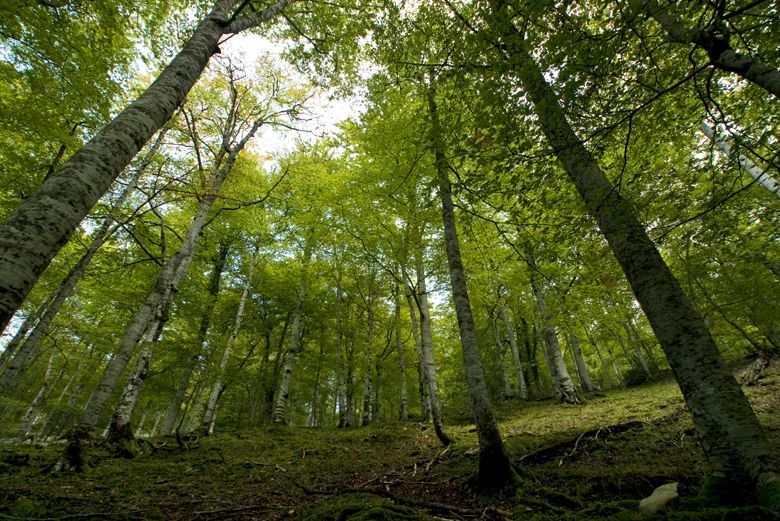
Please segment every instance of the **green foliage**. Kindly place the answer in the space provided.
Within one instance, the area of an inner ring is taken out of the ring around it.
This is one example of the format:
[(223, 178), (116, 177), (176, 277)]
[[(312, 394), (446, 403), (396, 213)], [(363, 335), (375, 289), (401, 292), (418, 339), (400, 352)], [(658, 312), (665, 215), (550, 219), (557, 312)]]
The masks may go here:
[(368, 495), (351, 494), (326, 500), (321, 504), (293, 518), (297, 521), (389, 521), (394, 520), (425, 521), (433, 518), (422, 515), (413, 509), (400, 505), (395, 504), (387, 500)]

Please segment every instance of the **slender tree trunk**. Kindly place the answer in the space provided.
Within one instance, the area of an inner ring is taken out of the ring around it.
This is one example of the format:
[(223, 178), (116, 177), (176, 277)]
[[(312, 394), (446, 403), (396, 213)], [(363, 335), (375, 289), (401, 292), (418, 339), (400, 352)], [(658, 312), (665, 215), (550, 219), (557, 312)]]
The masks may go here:
[(554, 92), (531, 56), (521, 35), (512, 24), (505, 6), (491, 0), (515, 72), (533, 105), (546, 136), (615, 254), (667, 357), (693, 417), (700, 441), (715, 476), (737, 481), (747, 478), (757, 487), (761, 501), (771, 507), (780, 508), (780, 477), (776, 457), (747, 399), (718, 351), (702, 317), (691, 305), (631, 207), (611, 184), (593, 156), (573, 132)]
[(479, 446), (479, 458), (478, 481), (485, 486), (501, 486), (516, 480), (516, 475), (506, 454), (488, 393), (468, 294), (464, 269), (462, 264), (447, 164), (439, 118), (433, 74), (429, 74), (430, 83), (427, 91), (429, 114), (431, 121), (431, 145), (435, 158), (438, 187), (442, 210), (442, 218), (453, 299), (458, 321), (467, 380), (476, 427)]
[(210, 323), (213, 306), (217, 299), (219, 293), (222, 276), (233, 239), (220, 240), (218, 252), (214, 259), (214, 266), (210, 277), (208, 289), (209, 301), (202, 314), (194, 353), (185, 365), (178, 384), (174, 397), (165, 411), (161, 429), (163, 435), (171, 434), (174, 430), (179, 413), (187, 390), (204, 348)]
[(50, 392), (52, 372), (56, 359), (57, 349), (52, 349), (44, 376), (42, 384), (39, 390), (22, 419), (19, 430), (19, 440), (24, 441), (30, 438), (33, 429), (39, 417), (41, 409)]
[(727, 36), (721, 36), (715, 31), (720, 27), (710, 27), (700, 30), (684, 27), (675, 20), (660, 6), (653, 0), (632, 0), (632, 6), (635, 11), (643, 10), (658, 22), (674, 41), (684, 44), (693, 44), (707, 52), (711, 65), (718, 69), (736, 74), (749, 82), (762, 88), (775, 97), (780, 99), (780, 71), (739, 53), (731, 47)]
[(576, 365), (578, 374), (580, 378), (580, 382), (584, 391), (589, 392), (594, 391), (594, 386), (591, 380), (588, 369), (583, 357), (578, 338), (574, 333), (570, 333), (570, 339), (573, 357)]
[(78, 151), (0, 226), (0, 329), (4, 329), (45, 268), (118, 175), (153, 134), (170, 119), (206, 66), (211, 56), (219, 51), (218, 42), (226, 31), (237, 32), (251, 26), (256, 26), (279, 15), (292, 0), (280, 0), (261, 11), (241, 16), (225, 27), (238, 0), (218, 0), (207, 17), (200, 22), (183, 48), (144, 93), (119, 114), (88, 143)]
[[(553, 385), (560, 400), (573, 404), (581, 403), (577, 394), (561, 352), (558, 336), (554, 328), (543, 290), (533, 274), (531, 279), (532, 288), (543, 324), (547, 350), (549, 367), (554, 368), (552, 372)], [(529, 256), (529, 266), (534, 270), (536, 266), (533, 258)]]
[(394, 289), (394, 317), (396, 349), (398, 353), (399, 361), (400, 393), (399, 416), (400, 420), (404, 421), (408, 420), (408, 403), (406, 379), (406, 371), (403, 340), (401, 334), (401, 295), (400, 285), (396, 282)]
[[(16, 352), (19, 347), (26, 338), (28, 333), (37, 323), (46, 311), (52, 297), (50, 296), (47, 300), (35, 309), (36, 310), (28, 315), (0, 355), (0, 371), (5, 371), (5, 365), (12, 357)], [(0, 389), (2, 389), (2, 383), (0, 383)]]
[(369, 425), (373, 420), (373, 405), (372, 401), (373, 383), (372, 371), (373, 361), (373, 346), (374, 320), (373, 301), (374, 297), (373, 292), (373, 283), (371, 283), (369, 289), (369, 294), (366, 300), (367, 333), (366, 362), (364, 378), (361, 425)]
[(351, 426), (349, 417), (347, 413), (347, 390), (345, 372), (345, 356), (344, 335), (342, 321), (342, 313), (343, 299), (341, 287), (341, 276), (339, 275), (338, 283), (336, 293), (336, 328), (338, 359), (337, 382), (337, 392), (338, 414), (339, 419), (338, 428), (345, 428)]
[(306, 279), (306, 274), (310, 258), (312, 254), (312, 245), (308, 243), (305, 247), (301, 277), (301, 283), (297, 293), (297, 300), (291, 328), (291, 336), (279, 385), (274, 412), (273, 422), (277, 424), (281, 424), (285, 422), (285, 411), (287, 402), (289, 395), (289, 389), (292, 373), (299, 349), (301, 323), (303, 312), (303, 306), (305, 297)]
[(324, 344), (324, 332), (321, 328), (320, 333), (320, 346), (315, 377), (310, 415), (308, 423), (310, 427), (319, 427), (321, 422), (319, 412), (321, 377), (322, 364), (324, 359)]
[(437, 436), (445, 446), (451, 443), (449, 436), (444, 432), (441, 415), (438, 386), (434, 356), (431, 323), (424, 269), (421, 264), (422, 260), (421, 255), (418, 260), (419, 264), (417, 271), (418, 278), (417, 283), (417, 306), (420, 314), (421, 360), (428, 389), (428, 394), (431, 411), (432, 422)]
[(231, 332), (227, 340), (216, 378), (211, 391), (203, 416), (200, 427), (200, 432), (203, 436), (212, 434), (218, 401), (224, 390), (223, 378), (231, 355), (234, 344), (240, 330), (242, 324), (246, 302), (248, 297), (257, 264), (260, 258), (257, 243), (255, 245), (250, 262), (249, 269), (239, 302)]
[(638, 343), (634, 338), (631, 331), (626, 323), (623, 323), (622, 326), (627, 335), (627, 339), (630, 345), (632, 346), (636, 359), (639, 363), (642, 369), (646, 374), (648, 378), (652, 377), (652, 372), (642, 352), (641, 347)]
[(528, 401), (528, 391), (522, 367), (517, 340), (505, 305), (501, 305), (499, 315), (505, 327), (507, 337), (509, 344), (515, 370), (515, 376), (518, 383), (520, 394), (520, 399), (524, 401)]
[(595, 340), (588, 329), (583, 322), (582, 324), (589, 342), (593, 347), (596, 352), (598, 358), (603, 372), (609, 386), (614, 388), (617, 384), (613, 378), (610, 370), (608, 365), (603, 356)]
[(498, 360), (499, 370), (499, 374), (503, 390), (503, 396), (505, 400), (514, 399), (514, 394), (508, 374), (505, 359), (505, 348), (503, 340), (498, 327), (497, 320), (493, 307), (489, 307), (488, 311), (490, 328), (493, 333), (495, 350)]
[(124, 441), (134, 440), (135, 436), (132, 427), (132, 416), (142, 387), (147, 375), (154, 346), (158, 340), (164, 325), (161, 321), (153, 321), (144, 341), (135, 366), (125, 385), (117, 407), (113, 414), (108, 428), (107, 439), (110, 443), (118, 444)]
[(702, 121), (699, 128), (701, 132), (715, 144), (715, 146), (728, 156), (734, 158), (742, 169), (761, 186), (777, 198), (780, 199), (780, 183), (775, 180), (767, 171), (761, 169), (748, 158), (737, 151), (732, 149), (731, 145), (716, 135), (715, 130)]
[(417, 313), (413, 290), (409, 281), (408, 275), (404, 274), (405, 282), (405, 296), (409, 310), (412, 334), (415, 344), (415, 349), (418, 360), (418, 386), (420, 397), (421, 407), (424, 418), (428, 421), (432, 422), (432, 417), (430, 397), (428, 391), (428, 384), (426, 379), (422, 353), (422, 343), (418, 328), (418, 324)]

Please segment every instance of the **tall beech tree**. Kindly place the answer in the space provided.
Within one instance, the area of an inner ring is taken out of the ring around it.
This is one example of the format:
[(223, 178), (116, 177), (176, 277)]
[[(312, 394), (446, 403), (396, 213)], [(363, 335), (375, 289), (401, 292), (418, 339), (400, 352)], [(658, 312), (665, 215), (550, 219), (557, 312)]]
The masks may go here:
[(294, 0), (279, 0), (261, 10), (240, 12), (249, 3), (236, 0), (218, 0), (197, 26), (183, 48), (144, 93), (118, 115), (41, 185), (37, 192), (24, 202), (0, 227), (0, 326), (5, 327), (44, 270), (90, 210), (108, 189), (116, 177), (154, 133), (171, 118), (203, 71), (211, 57), (219, 51), (219, 41), (225, 34), (234, 34), (261, 25), (279, 15)]
[(532, 103), (540, 125), (550, 145), (583, 199), (588, 210), (595, 219), (627, 277), (667, 357), (690, 410), (715, 479), (735, 480), (748, 479), (758, 489), (761, 502), (776, 509), (780, 504), (780, 477), (775, 457), (753, 411), (738, 384), (723, 360), (700, 314), (690, 303), (629, 204), (612, 185), (595, 158), (573, 131), (555, 93), (532, 57), (529, 44), (514, 23), (511, 6), (499, 0), (492, 0), (485, 16), (490, 26), (484, 36), (502, 58), (508, 60), (512, 72)]

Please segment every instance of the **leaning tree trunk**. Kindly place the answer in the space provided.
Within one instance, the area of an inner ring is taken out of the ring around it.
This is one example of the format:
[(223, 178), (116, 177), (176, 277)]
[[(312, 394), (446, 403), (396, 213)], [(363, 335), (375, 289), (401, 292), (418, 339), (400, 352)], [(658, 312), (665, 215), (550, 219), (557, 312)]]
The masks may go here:
[(515, 369), (515, 376), (518, 383), (520, 394), (520, 399), (524, 401), (528, 401), (528, 390), (522, 367), (517, 340), (505, 305), (501, 305), (499, 316), (504, 324)]
[(452, 292), (459, 327), (467, 381), (476, 425), (479, 448), (479, 467), (477, 481), (486, 486), (501, 486), (513, 481), (516, 475), (505, 451), (498, 426), (488, 394), (466, 283), (457, 234), (454, 209), (442, 134), (437, 105), (433, 75), (429, 74), (430, 84), (427, 91), (429, 114), (431, 121), (431, 146), (434, 153), (439, 195), (441, 200), (443, 225)]
[[(158, 276), (156, 284), (141, 307), (134, 316), (126, 332), (120, 340), (116, 355), (106, 365), (103, 375), (95, 391), (92, 395), (79, 421), (68, 436), (69, 444), (66, 456), (70, 461), (68, 465), (77, 469), (82, 468), (81, 451), (82, 442), (91, 436), (120, 376), (133, 354), (137, 345), (153, 318), (159, 307), (165, 314), (182, 278), (186, 273), (194, 255), (197, 240), (205, 227), (210, 210), (227, 176), (230, 172), (240, 152), (257, 131), (263, 122), (259, 119), (234, 147), (223, 147), (211, 168), (211, 192), (203, 197), (198, 210), (178, 250), (164, 265)], [(233, 130), (233, 125), (226, 125), (225, 134)]]
[(165, 412), (160, 433), (165, 435), (173, 433), (184, 398), (196, 367), (203, 352), (210, 323), (213, 306), (217, 299), (219, 293), (221, 280), (225, 264), (230, 250), (231, 240), (222, 240), (220, 244), (218, 253), (214, 259), (214, 265), (209, 282), (208, 290), (209, 296), (209, 302), (202, 314), (194, 353), (187, 362), (182, 373), (173, 398)]
[(417, 288), (418, 292), (416, 301), (420, 316), (421, 360), (427, 385), (427, 391), (431, 412), (431, 419), (438, 438), (445, 446), (450, 444), (451, 440), (444, 430), (442, 422), (439, 398), (438, 383), (434, 358), (431, 322), (425, 278), (425, 273), (422, 264), (422, 258), (420, 257), (417, 271), (418, 279)]
[(726, 155), (732, 157), (743, 170), (761, 186), (777, 198), (780, 199), (780, 183), (773, 178), (767, 171), (761, 169), (747, 157), (737, 151), (732, 149), (731, 145), (716, 135), (715, 130), (702, 120), (699, 127), (700, 131), (709, 139), (713, 142), (718, 149)]
[(238, 0), (218, 0), (211, 11), (197, 26), (185, 45), (147, 90), (119, 114), (78, 151), (0, 226), (0, 329), (4, 329), (50, 261), (67, 241), (85, 216), (109, 188), (113, 181), (147, 141), (173, 114), (181, 104), (214, 53), (219, 52), (218, 42), (226, 32), (237, 32), (258, 25), (279, 15), (292, 0), (279, 0), (262, 10), (229, 20)]
[(257, 264), (260, 258), (257, 245), (256, 244), (252, 255), (249, 269), (239, 302), (234, 321), (233, 327), (230, 335), (227, 340), (223, 354), (202, 419), (200, 426), (200, 434), (209, 436), (212, 432), (218, 401), (221, 396), (224, 389), (223, 378), (232, 352), (233, 346), (240, 330), (242, 323), (246, 301), (248, 297)]
[[(548, 362), (552, 375), (553, 385), (560, 400), (573, 404), (581, 403), (577, 394), (561, 352), (558, 336), (553, 325), (544, 293), (533, 274), (531, 279), (532, 288), (541, 317), (545, 336), (548, 357)], [(528, 264), (532, 269), (536, 268), (534, 259), (529, 256)]]
[(19, 430), (19, 441), (25, 441), (31, 437), (32, 431), (39, 416), (40, 410), (48, 396), (51, 386), (51, 375), (56, 358), (57, 350), (52, 349), (44, 376), (42, 384), (39, 390), (22, 419)]
[(112, 415), (108, 428), (107, 439), (109, 443), (117, 444), (135, 439), (132, 427), (132, 416), (142, 387), (147, 375), (154, 346), (157, 342), (164, 326), (162, 319), (156, 319), (151, 323), (135, 366), (125, 385), (117, 407)]
[(52, 296), (47, 300), (39, 319), (23, 343), (21, 348), (11, 361), (6, 369), (0, 376), (0, 396), (8, 390), (17, 386), (25, 368), (38, 350), (39, 343), (45, 336), (50, 325), (59, 312), (62, 306), (70, 296), (85, 273), (88, 266), (96, 253), (116, 229), (114, 223), (118, 214), (131, 194), (162, 144), (166, 132), (165, 128), (158, 136), (143, 159), (135, 170), (128, 183), (112, 206), (107, 217), (103, 221), (100, 227), (93, 233), (91, 242), (87, 249), (79, 260), (71, 269)]
[(622, 268), (664, 351), (693, 417), (700, 441), (715, 477), (738, 481), (747, 479), (756, 486), (761, 502), (773, 508), (780, 508), (780, 469), (773, 451), (745, 395), (718, 351), (702, 317), (692, 306), (629, 204), (612, 185), (591, 154), (572, 130), (556, 95), (530, 54), (522, 35), (513, 25), (504, 5), (492, 0), (491, 4), (515, 72), (534, 107), (539, 123), (556, 154), (600, 228)]
[(632, 0), (632, 7), (636, 12), (643, 10), (658, 22), (674, 41), (683, 44), (692, 44), (707, 52), (711, 65), (718, 69), (736, 74), (749, 82), (762, 88), (780, 100), (780, 71), (739, 53), (731, 47), (727, 36), (720, 35), (714, 30), (720, 27), (709, 27), (705, 29), (695, 29), (684, 27), (675, 20), (654, 0)]

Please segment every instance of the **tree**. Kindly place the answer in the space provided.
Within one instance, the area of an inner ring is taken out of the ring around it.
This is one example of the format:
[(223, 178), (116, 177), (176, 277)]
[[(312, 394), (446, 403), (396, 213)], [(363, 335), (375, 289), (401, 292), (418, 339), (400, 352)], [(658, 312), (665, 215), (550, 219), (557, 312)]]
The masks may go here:
[(200, 22), (183, 48), (148, 89), (80, 149), (0, 226), (0, 325), (6, 326), (43, 271), (97, 201), (108, 189), (115, 178), (156, 131), (171, 118), (203, 71), (212, 55), (217, 52), (219, 39), (225, 34), (237, 33), (259, 25), (279, 15), (293, 0), (280, 0), (262, 10), (241, 14), (244, 2), (236, 12), (237, 0), (218, 0), (207, 16)]

